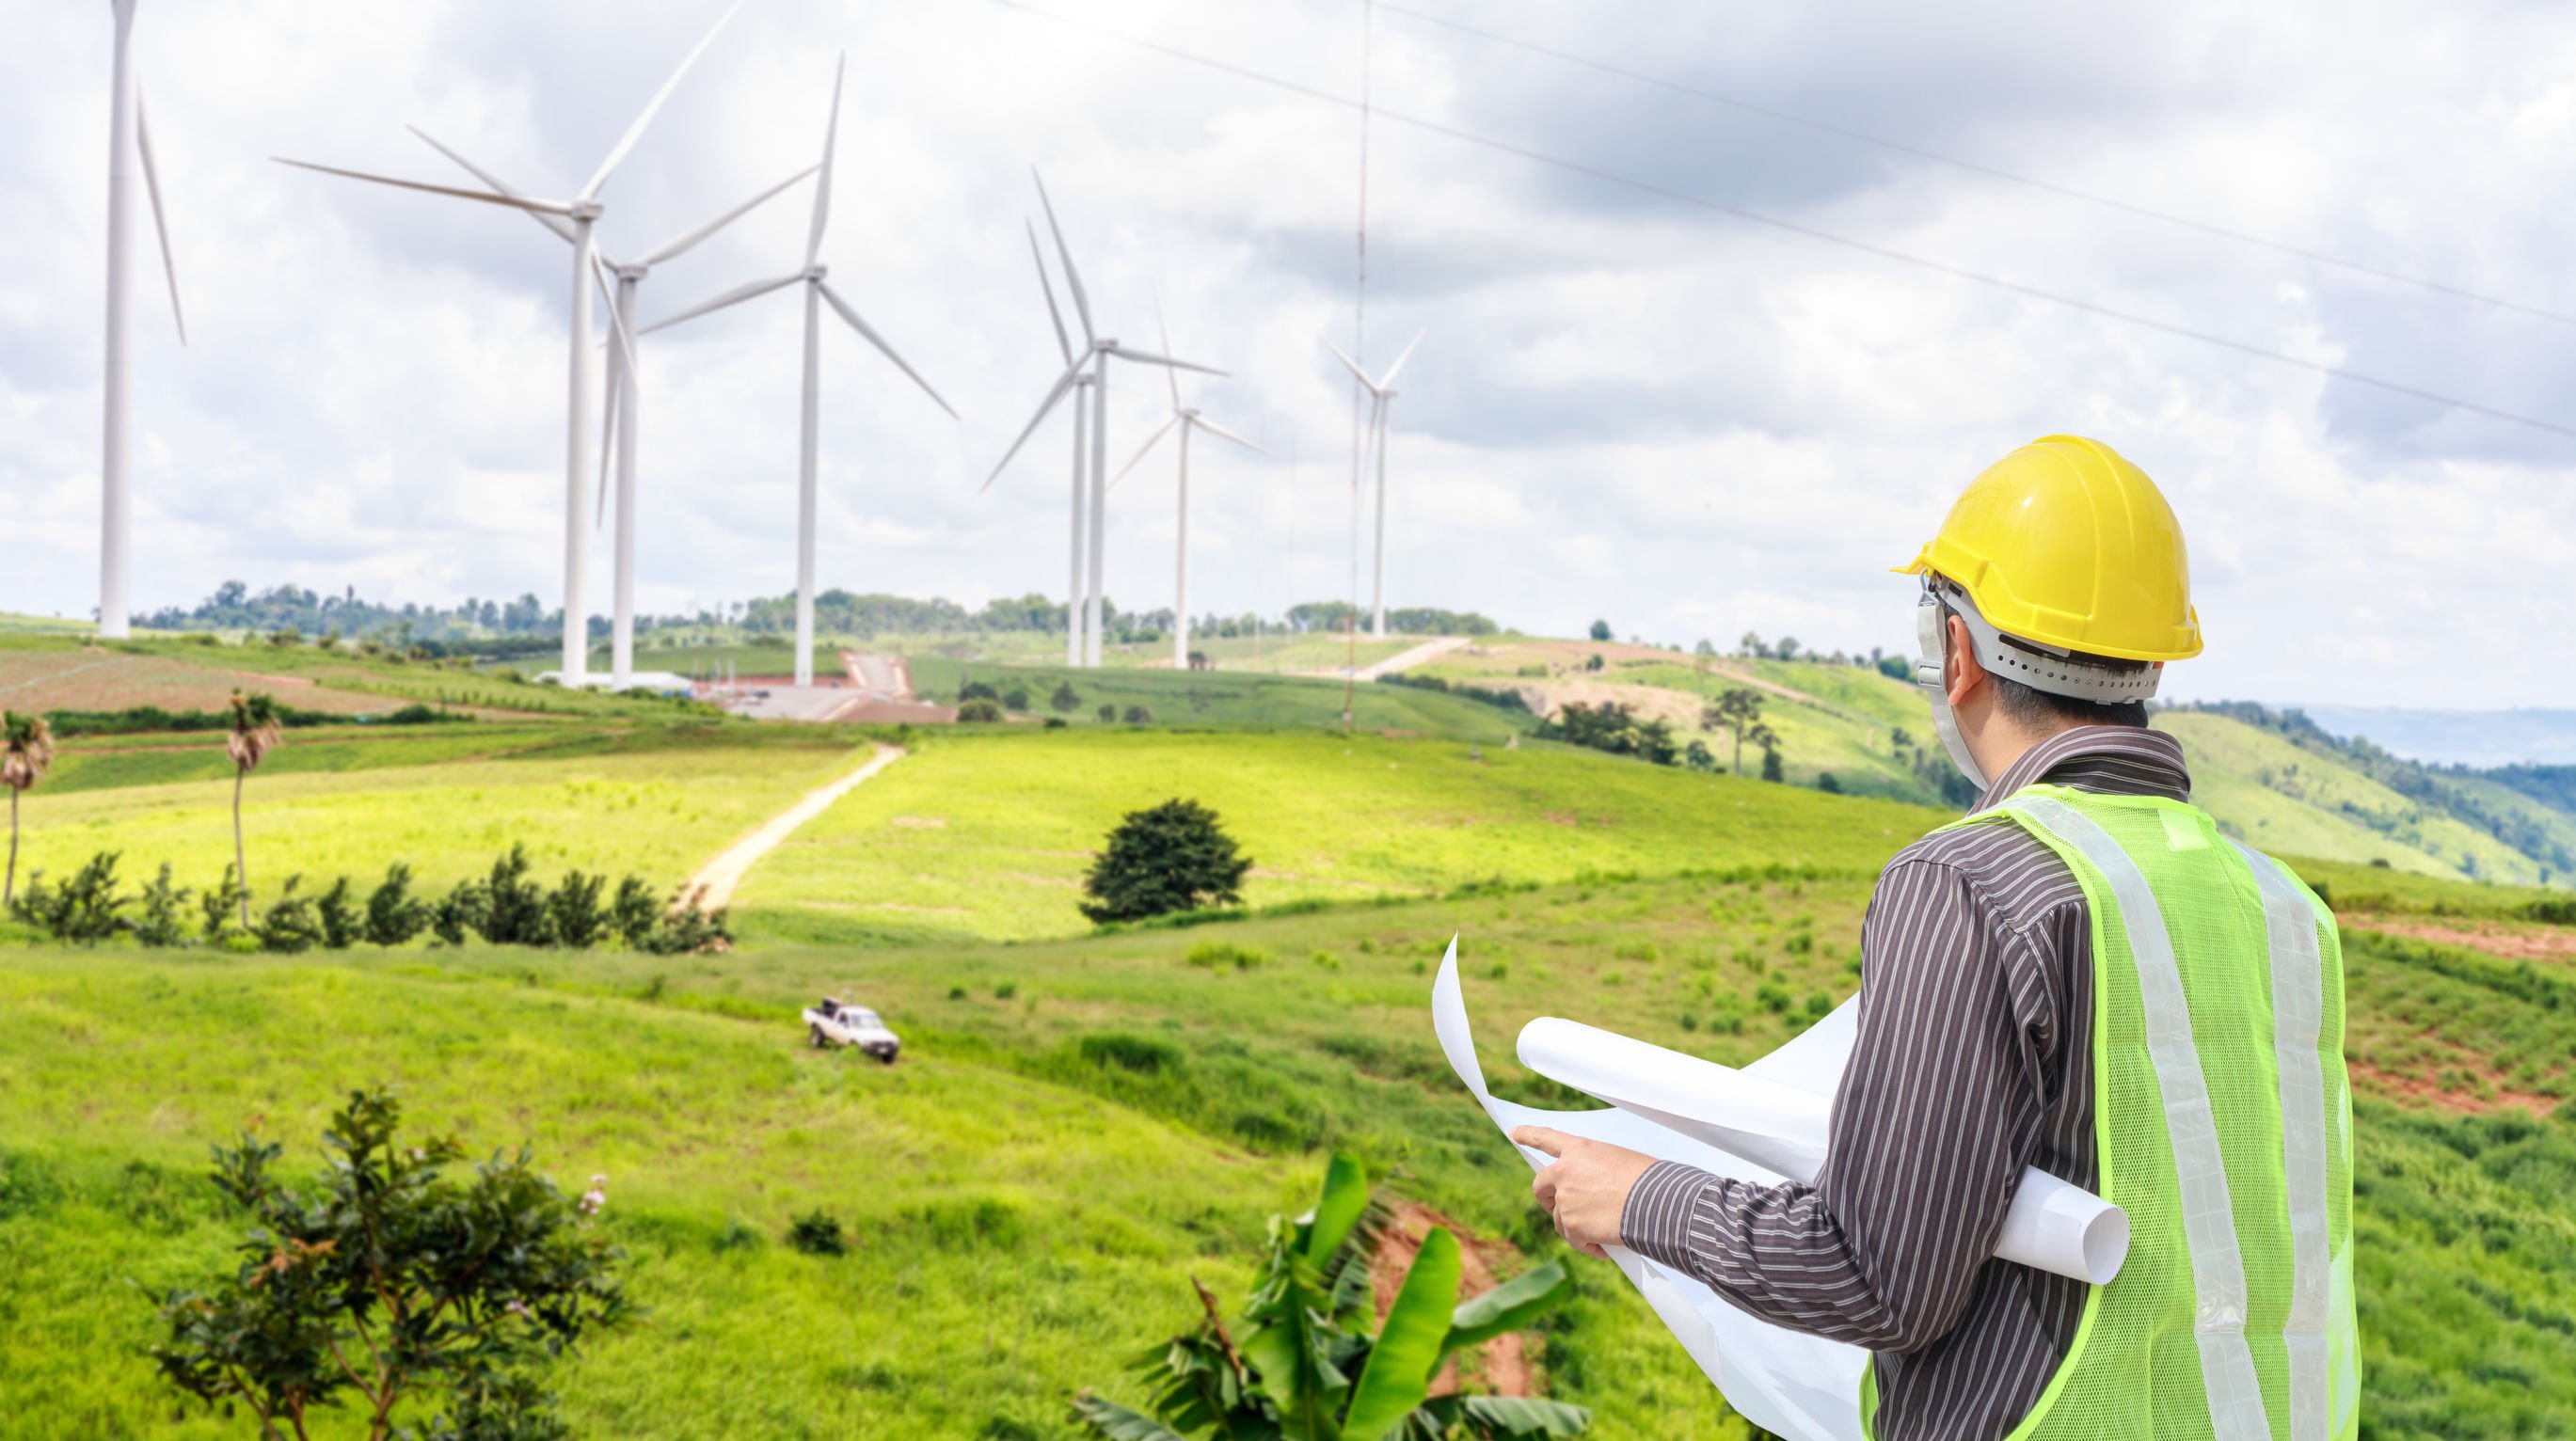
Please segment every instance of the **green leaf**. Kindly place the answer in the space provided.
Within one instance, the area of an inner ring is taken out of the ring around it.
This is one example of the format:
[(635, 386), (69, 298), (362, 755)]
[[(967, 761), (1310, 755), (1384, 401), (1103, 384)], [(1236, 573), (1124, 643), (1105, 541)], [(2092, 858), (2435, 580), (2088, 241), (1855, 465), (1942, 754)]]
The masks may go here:
[(1459, 1305), (1454, 1312), (1444, 1352), (1479, 1345), (1502, 1334), (1524, 1329), (1570, 1294), (1572, 1281), (1561, 1261), (1550, 1261)]
[(1446, 1396), (1429, 1403), (1415, 1415), (1431, 1417), (1429, 1426), (1421, 1428), (1442, 1436), (1454, 1428), (1476, 1438), (1576, 1437), (1586, 1432), (1592, 1415), (1587, 1408), (1534, 1398), (1479, 1396)]
[(1358, 1162), (1346, 1154), (1336, 1153), (1332, 1158), (1313, 1216), (1305, 1253), (1310, 1264), (1320, 1269), (1325, 1266), (1357, 1225), (1366, 1210), (1369, 1190), (1364, 1172)]
[(1105, 1399), (1086, 1394), (1075, 1398), (1071, 1408), (1077, 1420), (1108, 1441), (1187, 1441), (1182, 1435), (1157, 1420)]
[(1447, 1228), (1435, 1227), (1426, 1234), (1369, 1355), (1344, 1420), (1345, 1434), (1353, 1441), (1379, 1441), (1425, 1400), (1432, 1376), (1445, 1352), (1443, 1345), (1464, 1271), (1459, 1245)]

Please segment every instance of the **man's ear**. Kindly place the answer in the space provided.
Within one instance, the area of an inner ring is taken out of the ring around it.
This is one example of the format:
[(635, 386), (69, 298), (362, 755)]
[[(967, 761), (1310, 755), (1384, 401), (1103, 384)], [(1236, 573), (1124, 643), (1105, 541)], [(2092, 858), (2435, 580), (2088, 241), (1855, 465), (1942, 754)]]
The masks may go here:
[(1962, 618), (1954, 613), (1946, 616), (1947, 636), (1945, 677), (1947, 696), (1954, 710), (1962, 709), (1987, 685), (1989, 677), (1975, 654), (1973, 640)]

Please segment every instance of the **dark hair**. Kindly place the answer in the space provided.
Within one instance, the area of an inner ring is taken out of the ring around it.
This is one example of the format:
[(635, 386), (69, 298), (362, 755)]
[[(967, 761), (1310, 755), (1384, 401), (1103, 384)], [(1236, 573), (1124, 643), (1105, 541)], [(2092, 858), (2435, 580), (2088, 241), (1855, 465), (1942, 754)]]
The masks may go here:
[[(2006, 678), (1987, 667), (1988, 680), (1995, 686), (1997, 710), (2014, 722), (2035, 729), (2059, 730), (2084, 725), (2114, 725), (2145, 729), (2150, 721), (2144, 700), (2102, 703), (2044, 691), (2019, 681)], [(2143, 667), (2144, 663), (2071, 652), (2069, 658), (2086, 664), (2124, 670)], [(1957, 612), (1945, 602), (1943, 631), (1945, 656), (1950, 650), (1947, 618)], [(2005, 644), (2015, 643), (2007, 636)]]

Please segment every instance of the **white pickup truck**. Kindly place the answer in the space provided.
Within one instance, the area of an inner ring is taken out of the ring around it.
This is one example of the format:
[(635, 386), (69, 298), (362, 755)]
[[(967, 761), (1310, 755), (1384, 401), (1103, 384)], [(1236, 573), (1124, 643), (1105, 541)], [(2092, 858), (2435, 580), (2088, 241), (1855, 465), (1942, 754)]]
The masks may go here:
[(874, 1011), (864, 1007), (848, 1005), (826, 996), (818, 1006), (805, 1009), (801, 1014), (808, 1026), (811, 1044), (818, 1048), (837, 1046), (855, 1046), (876, 1060), (889, 1065), (896, 1060), (900, 1046), (899, 1037), (888, 1028)]

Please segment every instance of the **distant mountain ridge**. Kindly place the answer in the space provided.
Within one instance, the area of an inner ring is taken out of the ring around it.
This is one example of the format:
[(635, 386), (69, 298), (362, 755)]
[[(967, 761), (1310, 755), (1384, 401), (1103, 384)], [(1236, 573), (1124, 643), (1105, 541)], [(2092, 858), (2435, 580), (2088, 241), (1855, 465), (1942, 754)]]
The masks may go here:
[(2309, 705), (2297, 708), (2327, 731), (2344, 738), (2364, 738), (2396, 755), (2434, 765), (2465, 765), (2486, 770), (2517, 765), (2576, 765), (2576, 709), (2535, 709), (2483, 711)]

